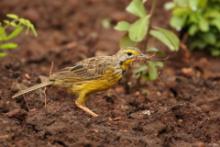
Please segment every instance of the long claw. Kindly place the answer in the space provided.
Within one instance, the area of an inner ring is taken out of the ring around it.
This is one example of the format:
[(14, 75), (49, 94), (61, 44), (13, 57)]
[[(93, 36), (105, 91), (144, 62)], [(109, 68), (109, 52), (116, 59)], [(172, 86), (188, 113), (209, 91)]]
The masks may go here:
[(80, 102), (75, 101), (76, 106), (86, 112), (94, 117), (95, 117), (99, 116), (84, 105), (79, 103)]

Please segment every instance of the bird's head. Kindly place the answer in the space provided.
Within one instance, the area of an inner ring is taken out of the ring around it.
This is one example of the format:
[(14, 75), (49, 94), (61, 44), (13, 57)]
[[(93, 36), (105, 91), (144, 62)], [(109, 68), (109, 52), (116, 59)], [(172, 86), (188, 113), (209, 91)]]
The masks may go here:
[(127, 70), (130, 64), (131, 64), (135, 61), (137, 61), (141, 59), (148, 59), (148, 57), (140, 51), (140, 49), (132, 47), (127, 47), (129, 48), (126, 48), (119, 50), (117, 54), (116, 55), (117, 58), (120, 64), (122, 69), (125, 70)]

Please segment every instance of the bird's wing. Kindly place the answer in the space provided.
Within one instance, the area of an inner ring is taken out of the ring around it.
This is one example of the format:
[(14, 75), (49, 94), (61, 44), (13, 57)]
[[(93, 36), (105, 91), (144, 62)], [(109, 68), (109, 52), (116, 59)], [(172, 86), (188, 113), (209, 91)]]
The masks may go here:
[(112, 65), (111, 58), (112, 57), (106, 56), (102, 57), (96, 57), (87, 59), (80, 62), (71, 67), (64, 68), (64, 69), (58, 72), (51, 75), (50, 79), (55, 81), (72, 82), (85, 81), (99, 78), (100, 77), (101, 77), (106, 70), (108, 68)]

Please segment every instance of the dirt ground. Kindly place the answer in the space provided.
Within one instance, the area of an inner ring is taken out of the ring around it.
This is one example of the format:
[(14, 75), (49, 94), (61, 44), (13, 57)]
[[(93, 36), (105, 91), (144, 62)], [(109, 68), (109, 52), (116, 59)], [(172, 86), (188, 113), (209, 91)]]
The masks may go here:
[[(127, 90), (123, 89), (123, 84), (120, 84), (106, 92), (102, 92), (92, 95), (88, 103), (89, 107), (100, 115), (96, 118), (92, 118), (76, 107), (72, 101), (76, 98), (62, 89), (51, 87), (47, 88), (47, 104), (45, 108), (43, 91), (41, 90), (26, 95), (17, 99), (12, 99), (11, 96), (20, 89), (34, 84), (40, 82), (41, 76), (45, 76), (49, 74), (51, 63), (54, 62), (54, 71), (66, 66), (69, 66), (80, 60), (90, 56), (113, 54), (118, 50), (118, 41), (122, 34), (115, 31), (111, 28), (103, 28), (102, 24), (104, 20), (109, 19), (112, 26), (118, 21), (124, 19), (132, 19), (129, 15), (124, 12), (124, 7), (128, 4), (128, 0), (52, 0), (1, 0), (0, 7), (0, 17), (2, 18), (6, 13), (13, 12), (21, 16), (31, 19), (36, 26), (39, 33), (37, 38), (24, 35), (16, 40), (20, 45), (19, 49), (15, 50), (8, 56), (0, 60), (0, 147), (7, 147), (15, 146), (22, 147), (32, 147), (39, 146), (43, 147), (60, 146), (82, 146), (87, 147), (100, 146), (121, 146), (176, 147), (220, 147), (220, 59), (216, 59), (200, 53), (192, 54), (189, 63), (185, 63), (181, 58), (180, 54), (172, 54), (170, 58), (166, 61), (166, 66), (161, 72), (159, 79), (153, 82), (147, 82), (142, 85), (137, 85)], [(167, 26), (169, 14), (163, 10), (163, 3), (161, 0), (153, 24)]]

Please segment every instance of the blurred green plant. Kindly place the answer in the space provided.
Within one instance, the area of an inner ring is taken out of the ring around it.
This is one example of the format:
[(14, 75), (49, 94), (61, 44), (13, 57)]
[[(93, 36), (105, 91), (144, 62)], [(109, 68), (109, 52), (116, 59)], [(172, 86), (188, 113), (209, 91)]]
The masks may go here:
[[(165, 45), (172, 51), (177, 51), (179, 48), (179, 40), (177, 36), (172, 32), (166, 29), (155, 26), (153, 26), (151, 22), (153, 17), (153, 14), (156, 8), (157, 0), (152, 0), (152, 7), (149, 14), (145, 8), (144, 3), (146, 1), (138, 0), (132, 0), (130, 4), (127, 6), (126, 11), (133, 15), (137, 17), (137, 19), (133, 22), (122, 21), (118, 22), (116, 26), (115, 27), (116, 30), (126, 32), (124, 36), (121, 38), (120, 42), (120, 46), (121, 48), (134, 46), (132, 47), (134, 47), (140, 44), (140, 43), (144, 43), (146, 46), (146, 51), (154, 53), (161, 52), (160, 50), (153, 47), (148, 47), (148, 41), (151, 37), (155, 38), (160, 41)], [(149, 80), (153, 80), (157, 79), (158, 75), (158, 68), (164, 67), (163, 66), (163, 62), (157, 61), (148, 61), (147, 64), (141, 65), (134, 71), (136, 76), (139, 78), (139, 77), (143, 77)]]
[(7, 51), (10, 50), (14, 49), (18, 47), (17, 43), (11, 41), (20, 35), (21, 33), (25, 31), (27, 34), (30, 30), (34, 35), (35, 36), (37, 36), (37, 33), (34, 26), (29, 20), (22, 18), (21, 18), (14, 14), (6, 14), (7, 18), (1, 22), (0, 23), (0, 58), (5, 56), (7, 55)]
[(171, 2), (166, 3), (165, 8), (172, 11), (172, 16), (170, 21), (170, 25), (177, 30), (181, 32), (181, 38), (184, 38), (184, 36), (187, 36), (185, 41), (190, 49), (193, 50), (197, 49), (202, 50), (208, 51), (211, 55), (216, 56), (220, 56), (220, 34), (220, 1), (218, 0), (174, 0)]

